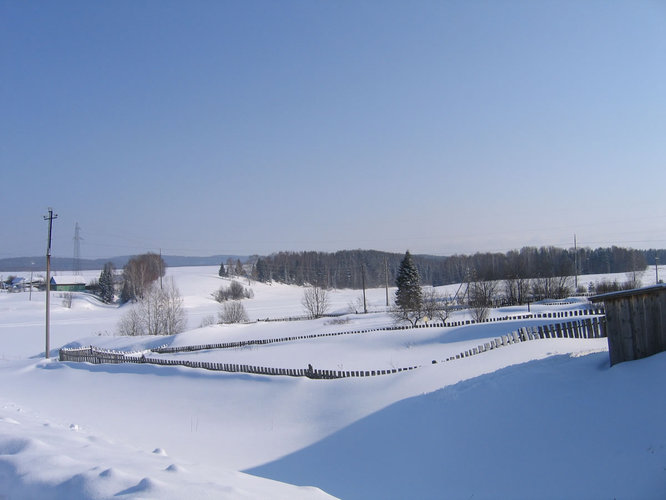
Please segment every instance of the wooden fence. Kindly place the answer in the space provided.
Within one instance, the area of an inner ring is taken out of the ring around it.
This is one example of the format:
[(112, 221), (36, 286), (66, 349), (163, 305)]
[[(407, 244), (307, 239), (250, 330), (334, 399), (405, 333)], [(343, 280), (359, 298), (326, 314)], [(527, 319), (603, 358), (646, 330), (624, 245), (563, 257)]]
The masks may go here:
[[(594, 317), (583, 320), (577, 320), (556, 324), (527, 327), (523, 327), (506, 335), (500, 337), (445, 359), (444, 362), (467, 357), (478, 354), (501, 347), (527, 341), (542, 339), (565, 338), (576, 338), (580, 339), (599, 338), (606, 337), (606, 326), (605, 318)], [(433, 364), (438, 363), (434, 359)]]
[(240, 373), (302, 377), (317, 379), (329, 379), (353, 377), (365, 377), (397, 373), (416, 369), (418, 366), (385, 370), (337, 371), (333, 370), (305, 369), (293, 369), (266, 367), (242, 364), (205, 362), (186, 360), (155, 358), (147, 357), (139, 351), (131, 353), (115, 351), (108, 351), (91, 346), (86, 348), (61, 349), (59, 353), (59, 361), (86, 362), (94, 364), (110, 363), (114, 364), (127, 363), (151, 364), (166, 366), (181, 366), (234, 373)]
[[(104, 350), (92, 346), (85, 348), (61, 349), (59, 353), (59, 361), (86, 362), (94, 364), (109, 363), (143, 363), (166, 366), (181, 366), (234, 373), (243, 373), (281, 376), (306, 377), (314, 379), (334, 379), (354, 377), (366, 377), (393, 374), (416, 369), (421, 366), (413, 366), (383, 370), (328, 370), (279, 368), (248, 365), (146, 357), (141, 351), (132, 353)], [(554, 338), (598, 338), (606, 336), (604, 318), (593, 317), (586, 319), (548, 325), (525, 327), (489, 341), (476, 347), (439, 361), (433, 360), (433, 364), (461, 359), (513, 344), (532, 340)]]
[[(524, 317), (562, 317), (582, 315), (598, 314), (603, 315), (603, 308), (586, 309), (563, 311), (555, 313), (527, 314), (523, 316), (507, 316), (496, 318), (489, 318), (481, 322), (489, 322), (502, 321), (507, 319), (518, 319)], [(312, 320), (312, 316), (306, 315), (277, 318), (259, 318), (248, 323), (267, 322), (290, 322)], [(321, 318), (337, 318), (351, 314), (360, 315), (366, 314), (362, 312), (348, 313), (339, 312), (341, 313), (328, 313), (321, 316)], [(551, 302), (545, 305), (551, 306), (566, 305), (573, 305), (579, 302), (564, 299)], [(389, 311), (387, 307), (379, 309), (373, 310), (368, 309), (368, 313), (384, 313)], [(457, 306), (450, 310), (456, 311), (463, 310), (467, 310), (468, 306)], [(475, 323), (474, 319), (469, 321)], [(444, 326), (452, 326), (448, 324)]]
[[(152, 349), (152, 352), (163, 354), (181, 352), (190, 352), (202, 350), (238, 348), (244, 347), (302, 340), (308, 340), (316, 338), (370, 333), (374, 332), (404, 330), (419, 328), (432, 328), (455, 327), (477, 324), (474, 319), (454, 322), (437, 322), (413, 326), (401, 325), (359, 330), (304, 335), (267, 339), (260, 339), (232, 342), (172, 347), (166, 345)], [(529, 313), (525, 314), (486, 319), (483, 323), (528, 319), (545, 319), (592, 316), (600, 316), (604, 314), (604, 309), (582, 309), (537, 314)]]

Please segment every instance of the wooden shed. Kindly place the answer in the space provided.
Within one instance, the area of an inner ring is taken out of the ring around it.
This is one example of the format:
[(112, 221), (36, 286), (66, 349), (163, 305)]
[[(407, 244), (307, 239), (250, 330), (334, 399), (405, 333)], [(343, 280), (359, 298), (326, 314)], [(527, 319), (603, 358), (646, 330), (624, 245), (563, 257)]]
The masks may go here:
[(611, 365), (625, 361), (640, 359), (666, 350), (666, 285), (662, 284), (648, 287), (604, 294), (591, 297), (590, 301), (596, 303), (603, 302), (606, 309), (607, 331), (610, 359)]

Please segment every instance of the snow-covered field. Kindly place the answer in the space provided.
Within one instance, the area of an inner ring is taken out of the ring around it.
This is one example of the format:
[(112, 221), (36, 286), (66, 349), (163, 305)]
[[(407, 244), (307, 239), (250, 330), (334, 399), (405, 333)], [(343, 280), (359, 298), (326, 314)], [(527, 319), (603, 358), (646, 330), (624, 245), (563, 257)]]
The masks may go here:
[[(666, 353), (609, 368), (605, 339), (553, 339), (525, 342), (448, 363), (431, 363), (523, 326), (539, 324), (545, 320), (508, 321), (456, 328), (435, 328), (361, 334), (188, 354), (198, 359), (289, 368), (369, 370), (418, 365), (420, 369), (377, 377), (328, 380), (226, 373), (179, 367), (140, 365), (97, 365), (57, 362), (57, 349), (63, 346), (92, 346), (135, 351), (165, 344), (184, 345), (367, 329), (390, 325), (383, 289), (368, 290), (369, 314), (305, 321), (198, 327), (206, 317), (217, 314), (219, 306), (210, 295), (224, 283), (217, 275), (217, 267), (169, 268), (184, 299), (190, 331), (174, 337), (130, 338), (112, 335), (126, 308), (107, 307), (82, 295), (75, 296), (71, 309), (63, 307), (57, 293), (52, 294), (51, 331), (52, 360), (44, 360), (44, 293), (0, 293), (0, 499), (187, 498), (559, 498), (666, 498)], [(252, 320), (303, 315), (301, 288), (286, 285), (250, 283), (255, 297), (243, 302)], [(357, 311), (361, 291), (331, 291), (332, 312)], [(568, 305), (531, 305), (532, 313), (585, 307), (578, 300)], [(525, 307), (493, 312), (499, 316), (528, 312)], [(98, 272), (87, 272), (86, 279), (100, 276)], [(601, 277), (584, 277), (581, 283)]]

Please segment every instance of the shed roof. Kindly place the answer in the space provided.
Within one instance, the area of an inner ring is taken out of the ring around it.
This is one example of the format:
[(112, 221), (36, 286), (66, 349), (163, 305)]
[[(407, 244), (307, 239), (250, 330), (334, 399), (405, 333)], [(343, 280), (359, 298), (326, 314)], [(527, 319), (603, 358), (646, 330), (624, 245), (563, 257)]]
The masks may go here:
[(666, 291), (666, 284), (659, 284), (651, 286), (616, 292), (611, 292), (590, 297), (588, 298), (592, 302), (600, 302), (612, 300), (617, 300), (632, 296), (653, 294), (662, 291)]
[(81, 284), (85, 285), (86, 283), (85, 279), (79, 275), (59, 275), (51, 277), (51, 283), (58, 285), (70, 285)]

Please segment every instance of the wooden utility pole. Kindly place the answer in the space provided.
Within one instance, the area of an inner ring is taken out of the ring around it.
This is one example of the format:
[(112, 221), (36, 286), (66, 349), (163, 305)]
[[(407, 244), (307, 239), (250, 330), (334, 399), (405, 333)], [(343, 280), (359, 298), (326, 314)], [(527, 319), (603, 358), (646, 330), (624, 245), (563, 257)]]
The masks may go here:
[(386, 305), (388, 308), (389, 304), (389, 288), (388, 267), (388, 261), (386, 256), (385, 258), (385, 278), (386, 298)]
[(363, 293), (363, 297), (364, 313), (367, 313), (366, 293), (365, 276), (365, 265), (362, 265), (362, 277)]
[(46, 304), (45, 333), (45, 358), (50, 358), (50, 266), (51, 252), (52, 232), (53, 220), (59, 216), (53, 214), (53, 210), (50, 206), (48, 209), (48, 216), (44, 216), (44, 220), (49, 220), (46, 259)]
[(655, 283), (658, 284), (659, 284), (659, 280), (658, 267), (659, 257), (657, 256), (655, 256)]

